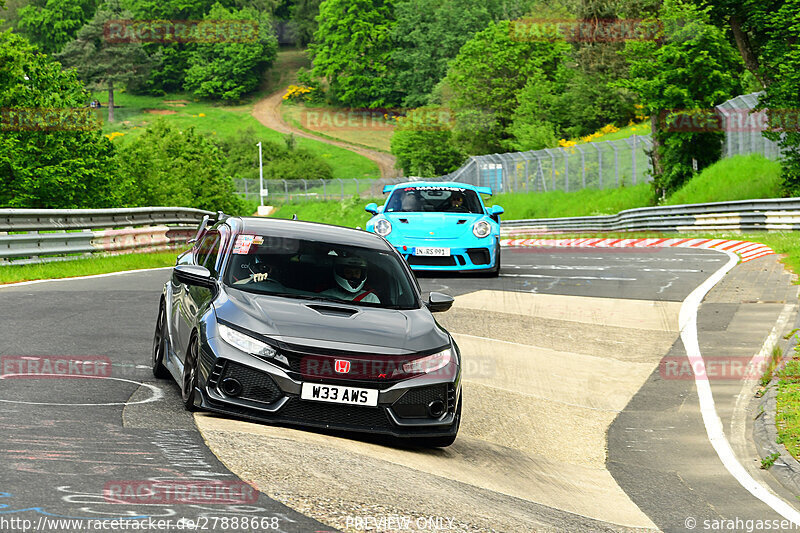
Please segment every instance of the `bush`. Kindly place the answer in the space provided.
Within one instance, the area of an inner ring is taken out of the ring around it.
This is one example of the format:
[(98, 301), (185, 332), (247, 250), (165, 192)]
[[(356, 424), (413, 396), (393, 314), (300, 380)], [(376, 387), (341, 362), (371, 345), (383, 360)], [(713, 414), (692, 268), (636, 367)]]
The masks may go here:
[(407, 116), (398, 118), (398, 126), (391, 138), (391, 151), (397, 158), (397, 166), (403, 169), (404, 173), (411, 176), (431, 177), (452, 172), (460, 166), (466, 157), (453, 143), (453, 134), (449, 123), (440, 122), (441, 116), (437, 110), (430, 108), (420, 108), (410, 112)]
[(139, 137), (120, 145), (117, 157), (121, 187), (125, 202), (128, 206), (182, 206), (238, 214), (246, 210), (244, 202), (235, 194), (232, 180), (224, 171), (226, 161), (224, 155), (214, 143), (206, 137), (195, 133), (193, 127), (181, 132), (160, 118)]

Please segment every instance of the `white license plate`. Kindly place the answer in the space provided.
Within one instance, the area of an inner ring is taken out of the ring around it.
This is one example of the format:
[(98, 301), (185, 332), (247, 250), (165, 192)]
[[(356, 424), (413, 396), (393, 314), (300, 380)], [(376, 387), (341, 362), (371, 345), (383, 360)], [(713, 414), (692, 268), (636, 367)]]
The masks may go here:
[(301, 391), (301, 399), (308, 400), (352, 405), (369, 406), (377, 406), (378, 402), (378, 390), (341, 386), (310, 383), (303, 383)]
[(415, 250), (415, 255), (420, 256), (450, 256), (450, 248), (428, 247), (417, 247)]

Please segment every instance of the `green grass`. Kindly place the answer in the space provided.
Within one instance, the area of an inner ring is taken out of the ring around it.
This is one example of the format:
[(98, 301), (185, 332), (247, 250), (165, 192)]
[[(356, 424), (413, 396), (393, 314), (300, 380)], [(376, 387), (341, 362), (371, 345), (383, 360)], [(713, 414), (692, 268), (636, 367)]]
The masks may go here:
[(635, 186), (624, 187), (617, 189), (585, 189), (574, 192), (555, 191), (539, 193), (520, 193), (498, 194), (486, 203), (500, 205), (506, 210), (502, 218), (509, 220), (536, 218), (547, 218), (614, 214), (624, 209), (646, 206), (652, 194), (649, 184), (640, 184)]
[(300, 220), (325, 223), (348, 227), (364, 227), (371, 215), (364, 210), (364, 206), (373, 201), (382, 203), (383, 200), (375, 199), (363, 199), (349, 198), (343, 201), (325, 201), (282, 204), (271, 216), (277, 218), (290, 219), (295, 213)]
[(166, 252), (144, 253), (134, 253), (121, 255), (101, 256), (94, 256), (88, 258), (37, 264), (0, 266), (0, 284), (43, 279), (51, 279), (75, 277), (124, 271), (173, 266), (180, 249)]
[(781, 168), (779, 163), (765, 158), (758, 153), (721, 160), (703, 171), (670, 197), (667, 201), (666, 205), (674, 205), (690, 203), (700, 203), (781, 197)]
[[(104, 122), (103, 133), (108, 135), (115, 132), (124, 134), (115, 138), (113, 142), (124, 143), (144, 132), (148, 125), (160, 117), (179, 128), (194, 127), (197, 132), (220, 138), (234, 138), (240, 131), (250, 128), (254, 130), (259, 140), (263, 140), (284, 143), (285, 135), (265, 127), (250, 114), (251, 106), (225, 106), (193, 101), (186, 94), (173, 94), (163, 97), (136, 95), (120, 92), (115, 95), (115, 123)], [(350, 179), (355, 178), (379, 178), (380, 174), (377, 164), (354, 152), (311, 139), (297, 138), (297, 146), (302, 147), (328, 161), (332, 168), (334, 178)], [(106, 106), (106, 94), (97, 92), (95, 96)], [(104, 121), (107, 110), (104, 106), (100, 111)], [(254, 154), (257, 149), (253, 141)]]
[(776, 427), (778, 434), (778, 443), (782, 443), (793, 457), (800, 458), (800, 347), (795, 347), (795, 354), (778, 373), (776, 423)]

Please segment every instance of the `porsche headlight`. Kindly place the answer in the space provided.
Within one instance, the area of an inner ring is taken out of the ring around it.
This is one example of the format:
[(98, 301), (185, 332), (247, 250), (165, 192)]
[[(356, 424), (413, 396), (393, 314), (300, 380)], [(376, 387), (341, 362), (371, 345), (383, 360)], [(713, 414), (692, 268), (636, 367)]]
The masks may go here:
[(375, 222), (374, 229), (375, 233), (379, 235), (384, 237), (390, 234), (392, 230), (392, 225), (388, 220), (384, 219), (380, 219)]
[(480, 220), (474, 224), (472, 230), (474, 235), (479, 238), (484, 238), (491, 234), (491, 226), (488, 222), (484, 220)]
[(407, 362), (402, 365), (402, 373), (407, 374), (428, 374), (446, 367), (453, 359), (453, 350), (449, 348), (438, 353), (427, 356)]
[(262, 357), (275, 358), (279, 354), (271, 346), (248, 335), (242, 333), (224, 325), (218, 324), (220, 335), (225, 342), (238, 349), (250, 354)]

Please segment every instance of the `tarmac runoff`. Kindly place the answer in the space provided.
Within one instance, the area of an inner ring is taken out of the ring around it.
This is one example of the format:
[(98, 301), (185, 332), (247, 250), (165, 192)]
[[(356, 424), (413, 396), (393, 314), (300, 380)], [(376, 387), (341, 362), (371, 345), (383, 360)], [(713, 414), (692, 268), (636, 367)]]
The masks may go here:
[(458, 439), (447, 449), (429, 450), (397, 448), (349, 438), (199, 414), (194, 418), (209, 447), (227, 467), (271, 497), (338, 529), (355, 532), (353, 517), (403, 516), (412, 518), (453, 517), (458, 531), (605, 530), (609, 531), (656, 530), (656, 526), (625, 494), (605, 468), (606, 436), (609, 425), (656, 368), (678, 336), (679, 302), (624, 300), (482, 290), (457, 297), (452, 311), (436, 316), (458, 341), (464, 360), (463, 419)]

